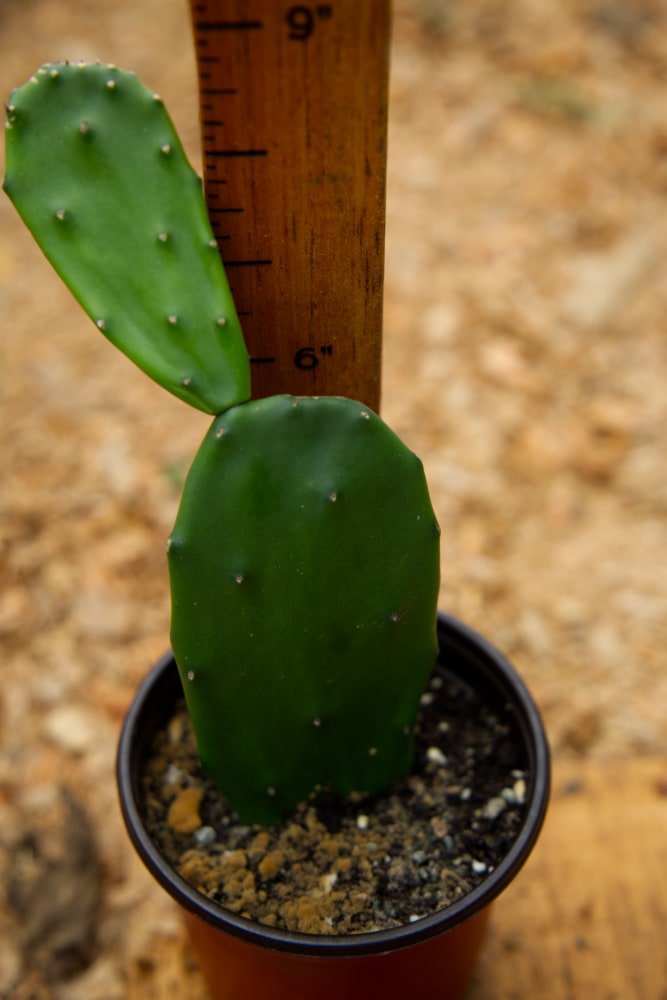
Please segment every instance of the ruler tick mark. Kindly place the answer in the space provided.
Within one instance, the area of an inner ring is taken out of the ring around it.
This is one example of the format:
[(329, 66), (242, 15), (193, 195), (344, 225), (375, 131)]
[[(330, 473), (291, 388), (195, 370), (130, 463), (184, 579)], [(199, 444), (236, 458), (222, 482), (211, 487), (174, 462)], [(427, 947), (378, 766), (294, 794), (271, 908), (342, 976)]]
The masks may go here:
[(224, 263), (225, 267), (263, 266), (270, 266), (273, 262), (269, 259), (250, 259), (246, 260), (225, 260)]
[(221, 158), (248, 157), (263, 157), (268, 155), (266, 149), (227, 149), (225, 150), (210, 150), (206, 152), (206, 157)]

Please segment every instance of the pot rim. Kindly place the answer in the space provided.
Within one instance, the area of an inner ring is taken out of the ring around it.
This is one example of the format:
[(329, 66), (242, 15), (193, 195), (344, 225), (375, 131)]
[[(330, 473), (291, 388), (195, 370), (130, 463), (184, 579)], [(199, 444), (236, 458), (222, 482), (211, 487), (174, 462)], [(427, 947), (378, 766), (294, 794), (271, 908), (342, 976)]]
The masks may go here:
[(139, 806), (138, 777), (134, 763), (139, 751), (139, 736), (149, 712), (149, 703), (157, 683), (173, 663), (173, 653), (167, 652), (155, 665), (139, 687), (126, 715), (119, 738), (116, 770), (122, 814), (132, 843), (146, 866), (158, 882), (181, 906), (213, 927), (251, 944), (300, 956), (345, 957), (378, 954), (419, 943), (450, 930), (491, 903), (515, 876), (529, 856), (544, 821), (550, 790), (550, 756), (547, 738), (540, 714), (526, 686), (506, 657), (481, 635), (451, 615), (440, 611), (437, 622), (439, 646), (460, 651), (469, 658), (474, 657), (487, 674), (492, 674), (495, 687), (512, 707), (518, 728), (524, 740), (530, 775), (523, 824), (509, 852), (490, 874), (474, 889), (443, 909), (409, 924), (351, 935), (313, 935), (266, 926), (233, 913), (200, 893), (177, 873), (160, 853), (146, 830)]

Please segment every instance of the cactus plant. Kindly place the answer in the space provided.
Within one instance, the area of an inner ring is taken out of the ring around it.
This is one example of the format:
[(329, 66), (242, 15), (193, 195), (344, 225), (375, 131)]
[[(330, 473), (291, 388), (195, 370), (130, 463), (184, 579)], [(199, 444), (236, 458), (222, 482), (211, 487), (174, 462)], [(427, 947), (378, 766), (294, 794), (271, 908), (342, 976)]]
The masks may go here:
[(207, 216), (201, 185), (189, 164), (162, 103), (132, 75), (107, 65), (47, 65), (9, 98), (5, 189), (45, 253), (101, 331), (161, 385), (215, 418), (189, 473), (168, 549), (172, 599), (172, 641), (204, 768), (245, 822), (273, 823), (320, 785), (342, 793), (379, 791), (409, 770), (412, 758), (412, 733), (421, 695), (436, 657), (436, 605), (439, 581), (439, 535), (421, 463), (377, 415), (358, 402), (340, 397), (277, 397), (249, 401), (249, 364), (236, 314)]

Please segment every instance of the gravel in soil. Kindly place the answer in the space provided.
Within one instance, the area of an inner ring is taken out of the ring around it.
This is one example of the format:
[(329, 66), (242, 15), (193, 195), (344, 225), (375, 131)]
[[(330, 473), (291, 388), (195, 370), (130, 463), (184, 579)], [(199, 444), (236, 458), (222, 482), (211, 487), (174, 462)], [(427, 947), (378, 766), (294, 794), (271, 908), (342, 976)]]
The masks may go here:
[(243, 825), (201, 770), (190, 720), (183, 704), (156, 738), (142, 778), (146, 824), (159, 849), (172, 866), (199, 891), (233, 912), (270, 926), (312, 934), (345, 934), (378, 930), (411, 922), (449, 905), (481, 882), (507, 853), (520, 828), (529, 777), (514, 738), (511, 716), (484, 703), (477, 694), (438, 665), (423, 700), (416, 731), (416, 753), (414, 771), (384, 794), (371, 797), (353, 796), (343, 801), (323, 791), (299, 806), (293, 815), (273, 827)]

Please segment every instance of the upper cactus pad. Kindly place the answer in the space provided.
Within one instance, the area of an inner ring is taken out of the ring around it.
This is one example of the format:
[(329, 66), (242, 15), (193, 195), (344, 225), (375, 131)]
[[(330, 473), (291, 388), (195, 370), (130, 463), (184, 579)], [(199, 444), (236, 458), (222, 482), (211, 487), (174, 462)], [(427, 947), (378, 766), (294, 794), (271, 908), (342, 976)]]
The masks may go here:
[(162, 101), (130, 73), (107, 65), (48, 64), (9, 98), (6, 126), (6, 191), (49, 260), (102, 332), (160, 385), (198, 408), (216, 414), (250, 396), (249, 362), (240, 327), (209, 220), (199, 178), (189, 164)]

